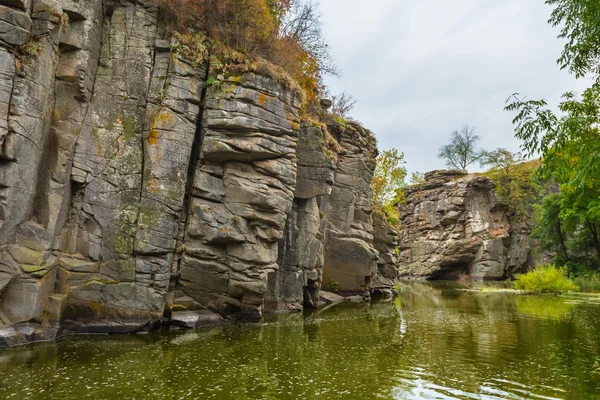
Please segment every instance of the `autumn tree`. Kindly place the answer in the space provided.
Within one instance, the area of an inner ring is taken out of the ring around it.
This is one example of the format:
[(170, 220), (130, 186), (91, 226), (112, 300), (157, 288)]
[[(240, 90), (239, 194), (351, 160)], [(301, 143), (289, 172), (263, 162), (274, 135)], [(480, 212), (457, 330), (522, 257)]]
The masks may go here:
[(404, 154), (394, 148), (381, 152), (377, 158), (376, 166), (371, 186), (373, 191), (373, 200), (375, 209), (385, 215), (393, 227), (399, 225), (399, 216), (396, 208), (396, 204), (403, 199), (403, 189), (407, 172), (405, 167)]
[(479, 143), (482, 139), (476, 133), (476, 128), (466, 125), (460, 130), (453, 130), (450, 141), (439, 149), (438, 158), (444, 160), (447, 167), (455, 169), (466, 170), (468, 166), (479, 161), (486, 155), (485, 151), (478, 148)]

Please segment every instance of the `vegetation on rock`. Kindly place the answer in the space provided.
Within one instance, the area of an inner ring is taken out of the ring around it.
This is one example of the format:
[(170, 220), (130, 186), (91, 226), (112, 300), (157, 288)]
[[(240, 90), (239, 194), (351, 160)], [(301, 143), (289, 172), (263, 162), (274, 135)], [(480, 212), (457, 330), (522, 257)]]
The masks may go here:
[(294, 80), (306, 95), (307, 102), (315, 102), (322, 89), (322, 78), (324, 74), (332, 74), (336, 71), (330, 60), (328, 48), (322, 37), (317, 3), (312, 1), (292, 0), (157, 0), (164, 18), (172, 30), (179, 32), (178, 40), (190, 42), (189, 37), (200, 32), (215, 42), (214, 47), (218, 63), (237, 66), (239, 72), (245, 72), (258, 68), (268, 73), (274, 71), (266, 65), (265, 60), (277, 66)]
[(533, 204), (537, 199), (542, 188), (536, 176), (537, 167), (539, 163), (536, 161), (526, 162), (521, 153), (514, 153), (504, 149), (498, 149), (491, 152), (487, 153), (482, 161), (482, 165), (490, 166), (490, 170), (485, 174), (492, 179), (496, 185), (496, 190), (503, 200), (507, 204), (512, 215), (517, 220), (526, 220), (530, 212)]

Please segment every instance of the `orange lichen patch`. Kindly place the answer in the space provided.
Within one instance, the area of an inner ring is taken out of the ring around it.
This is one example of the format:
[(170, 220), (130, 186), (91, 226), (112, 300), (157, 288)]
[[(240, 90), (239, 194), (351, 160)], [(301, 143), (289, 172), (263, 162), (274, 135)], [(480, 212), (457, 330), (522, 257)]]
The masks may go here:
[(292, 122), (292, 129), (295, 130), (299, 130), (300, 128), (300, 124), (297, 122)]
[(148, 142), (149, 146), (156, 146), (158, 143), (159, 135), (159, 131), (156, 129), (151, 129), (149, 133), (149, 135)]
[(262, 94), (264, 93), (259, 93), (259, 97), (258, 101), (260, 106), (263, 107), (265, 106), (267, 99), (266, 95)]
[(161, 191), (160, 182), (159, 184), (159, 179), (153, 177), (148, 180), (147, 192), (152, 193), (157, 193)]
[(507, 236), (508, 234), (508, 228), (506, 227), (496, 227), (490, 230), (490, 236), (492, 236), (494, 238), (502, 238)]
[(151, 168), (155, 168), (157, 164), (161, 161), (161, 154), (159, 145), (160, 131), (159, 127), (163, 127), (173, 125), (174, 119), (172, 115), (166, 110), (163, 109), (159, 111), (154, 113), (152, 119), (148, 136), (148, 140), (149, 154), (151, 162)]

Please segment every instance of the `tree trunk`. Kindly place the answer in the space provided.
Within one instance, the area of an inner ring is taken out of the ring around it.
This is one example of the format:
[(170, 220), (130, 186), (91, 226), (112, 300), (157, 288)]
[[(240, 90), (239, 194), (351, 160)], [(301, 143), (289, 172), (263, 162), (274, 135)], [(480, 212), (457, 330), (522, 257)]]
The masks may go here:
[(569, 259), (568, 252), (566, 246), (565, 241), (562, 230), (562, 225), (560, 219), (557, 219), (556, 224), (556, 229), (558, 236), (562, 252), (564, 256), (566, 261), (570, 260)]
[(598, 233), (598, 229), (595, 224), (590, 221), (586, 219), (588, 225), (591, 231), (592, 235), (592, 237), (595, 247), (599, 264), (600, 266), (600, 239)]

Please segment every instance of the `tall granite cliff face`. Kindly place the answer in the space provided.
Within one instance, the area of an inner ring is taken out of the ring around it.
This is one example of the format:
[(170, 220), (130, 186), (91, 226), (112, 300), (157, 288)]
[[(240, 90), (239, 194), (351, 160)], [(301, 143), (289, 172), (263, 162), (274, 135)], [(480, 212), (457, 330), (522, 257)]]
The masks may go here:
[(507, 277), (527, 266), (531, 261), (530, 255), (532, 247), (528, 226), (511, 221), (508, 208), (502, 201), (494, 189), (495, 185), (489, 178), (481, 176), (470, 176), (461, 171), (434, 171), (425, 175), (425, 181), (420, 185), (409, 187), (406, 191), (406, 202), (398, 206), (401, 217), (399, 271), (403, 277), (418, 277), (434, 279), (456, 279), (462, 274), (469, 275), (475, 279), (499, 279)]
[[(393, 244), (384, 228), (381, 240), (374, 239), (370, 188), (377, 152), (373, 136), (357, 124), (329, 123), (328, 130), (320, 125), (299, 122), (300, 94), (283, 82), (250, 72), (225, 77), (206, 62), (194, 65), (172, 49), (172, 40), (160, 25), (160, 12), (151, 1), (115, 0), (0, 0), (0, 345), (52, 338), (59, 332), (131, 332), (154, 329), (164, 323), (192, 326), (229, 320), (258, 320), (266, 310), (294, 310), (318, 304), (320, 287), (335, 285), (343, 294), (368, 296), (377, 281), (377, 289), (391, 290), (389, 260), (377, 252), (393, 253)], [(333, 140), (340, 146), (339, 154), (328, 149), (327, 142)]]

